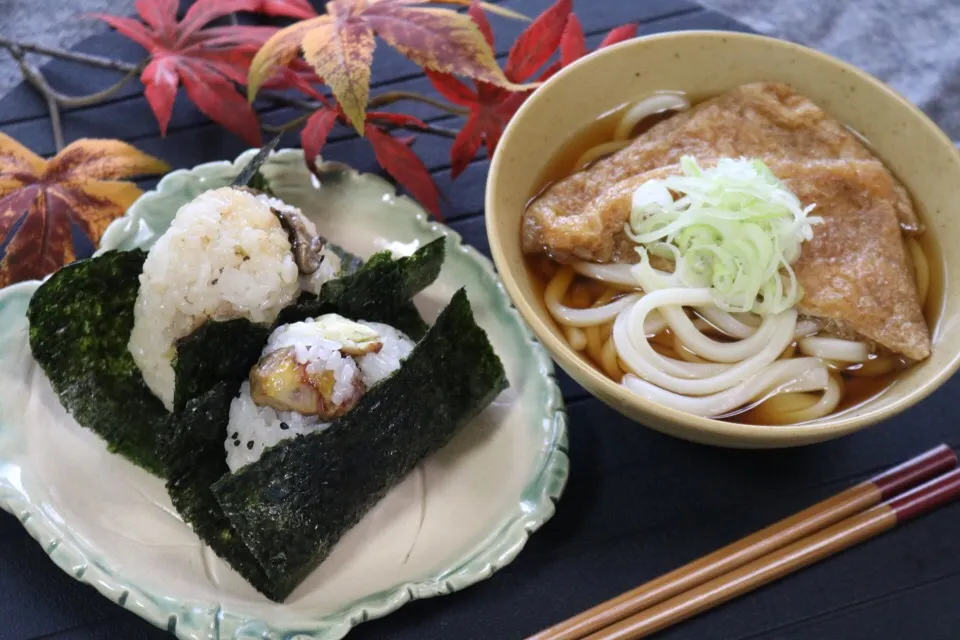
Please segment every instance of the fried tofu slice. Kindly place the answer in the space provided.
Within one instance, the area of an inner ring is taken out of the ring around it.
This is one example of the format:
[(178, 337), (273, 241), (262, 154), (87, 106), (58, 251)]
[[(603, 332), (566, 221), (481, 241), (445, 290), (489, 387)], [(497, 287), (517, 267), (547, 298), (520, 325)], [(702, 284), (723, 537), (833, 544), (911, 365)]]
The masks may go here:
[(700, 104), (659, 123), (639, 136), (626, 148), (548, 187), (526, 210), (523, 221), (523, 250), (528, 253), (546, 253), (558, 261), (567, 262), (579, 259), (600, 262), (624, 260), (622, 236), (618, 237), (627, 213), (623, 207), (607, 206), (610, 201), (630, 202), (622, 197), (640, 174), (677, 163), (683, 155), (692, 155), (701, 161), (721, 157), (757, 157), (769, 162), (778, 159), (798, 161), (840, 159), (858, 160), (875, 164), (878, 170), (886, 173), (894, 186), (893, 205), (903, 230), (916, 234), (922, 230), (907, 192), (855, 136), (811, 101), (784, 84), (765, 82), (744, 85)]
[(771, 162), (771, 170), (805, 203), (816, 202), (815, 215), (822, 217), (824, 222), (814, 227), (813, 239), (802, 244), (801, 255), (793, 267), (805, 293), (798, 306), (799, 313), (828, 321), (827, 325), (834, 333), (865, 338), (912, 360), (921, 360), (930, 356), (930, 335), (922, 310), (895, 208), (895, 186), (888, 174), (871, 162), (830, 160), (801, 163)]

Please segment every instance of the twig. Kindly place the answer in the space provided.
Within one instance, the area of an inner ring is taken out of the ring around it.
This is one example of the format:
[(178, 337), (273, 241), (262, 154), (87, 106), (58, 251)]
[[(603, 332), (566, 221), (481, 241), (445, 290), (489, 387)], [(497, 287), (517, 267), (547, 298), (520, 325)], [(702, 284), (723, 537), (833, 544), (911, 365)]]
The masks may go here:
[(50, 113), (52, 132), (56, 151), (59, 152), (64, 146), (64, 141), (58, 104), (55, 93), (38, 70), (26, 61), (25, 54), (21, 48), (15, 45), (7, 48), (17, 62), (26, 80), (40, 92), (45, 99)]
[(428, 125), (424, 128), (414, 124), (393, 126), (391, 129), (404, 129), (419, 133), (424, 133), (446, 138), (455, 139), (459, 132), (458, 130), (449, 128), (432, 125)]
[(313, 111), (322, 106), (320, 102), (291, 97), (281, 94), (274, 93), (269, 91), (259, 91), (257, 97), (265, 98), (279, 104), (295, 107), (305, 110)]
[(262, 129), (269, 133), (280, 133), (295, 129), (305, 122), (310, 117), (311, 113), (307, 113), (299, 116), (280, 125), (262, 124)]
[[(426, 127), (421, 127), (415, 124), (401, 125), (395, 125), (391, 124), (383, 128), (388, 130), (403, 129), (453, 139), (458, 135), (459, 131), (454, 129), (431, 125), (426, 125)], [(312, 114), (308, 113), (294, 118), (287, 122), (280, 125), (263, 124), (262, 127), (265, 132), (273, 134), (294, 130), (304, 123)]]
[(470, 110), (451, 105), (445, 102), (431, 98), (427, 96), (413, 92), (401, 91), (392, 91), (380, 94), (369, 100), (367, 107), (371, 109), (391, 104), (400, 101), (414, 101), (430, 105), (455, 115), (468, 115)]
[(127, 72), (123, 78), (115, 84), (100, 91), (94, 93), (81, 96), (68, 96), (57, 91), (51, 87), (49, 90), (60, 106), (69, 107), (78, 107), (89, 106), (100, 102), (108, 98), (114, 94), (126, 84), (130, 80), (138, 75), (145, 63), (145, 60), (141, 65)]
[(51, 125), (55, 148), (57, 152), (61, 151), (64, 146), (64, 140), (60, 115), (59, 107), (55, 99), (49, 95), (45, 96), (51, 121)]
[(57, 58), (78, 62), (96, 67), (128, 73), (137, 69), (137, 65), (100, 56), (71, 51), (0, 37), (0, 47), (4, 47), (12, 52), (12, 48), (16, 47), (23, 51), (35, 53)]

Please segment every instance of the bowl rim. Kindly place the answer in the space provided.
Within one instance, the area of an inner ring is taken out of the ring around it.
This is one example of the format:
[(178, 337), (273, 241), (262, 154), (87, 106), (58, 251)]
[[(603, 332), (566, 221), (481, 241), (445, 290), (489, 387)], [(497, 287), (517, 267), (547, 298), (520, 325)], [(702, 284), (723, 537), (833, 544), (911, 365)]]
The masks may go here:
[[(602, 58), (623, 56), (627, 51), (641, 50), (653, 41), (704, 40), (736, 41), (775, 46), (838, 68), (885, 93), (909, 116), (931, 132), (960, 161), (960, 150), (929, 117), (898, 92), (867, 72), (837, 58), (809, 47), (774, 37), (721, 30), (690, 30), (647, 35), (596, 50), (562, 69), (548, 80), (520, 107), (503, 132), (499, 146), (491, 161), (485, 192), (485, 223), (492, 256), (506, 290), (524, 319), (560, 366), (586, 388), (589, 393), (615, 408), (629, 406), (663, 421), (712, 438), (764, 446), (791, 446), (799, 441), (814, 442), (846, 435), (899, 414), (930, 395), (960, 368), (960, 352), (911, 392), (889, 405), (856, 416), (825, 418), (812, 424), (780, 425), (755, 425), (696, 416), (637, 396), (584, 362), (582, 356), (554, 335), (552, 329), (538, 317), (531, 304), (521, 293), (514, 274), (510, 272), (506, 255), (497, 233), (493, 212), (495, 200), (499, 197), (497, 176), (503, 169), (504, 149), (516, 134), (525, 115), (544, 94), (543, 89), (563, 82), (570, 75)], [(655, 424), (643, 425), (660, 430)], [(615, 404), (603, 397), (615, 399)]]

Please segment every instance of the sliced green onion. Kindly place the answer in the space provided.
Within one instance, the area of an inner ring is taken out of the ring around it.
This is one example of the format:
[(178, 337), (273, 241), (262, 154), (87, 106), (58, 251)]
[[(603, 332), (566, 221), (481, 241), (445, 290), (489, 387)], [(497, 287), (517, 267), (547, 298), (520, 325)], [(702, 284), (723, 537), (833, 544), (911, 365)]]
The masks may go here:
[(647, 253), (674, 261), (676, 278), (688, 287), (709, 287), (719, 308), (731, 312), (778, 313), (795, 306), (803, 294), (791, 265), (800, 257), (801, 243), (813, 237), (813, 225), (821, 223), (821, 218), (808, 215), (815, 205), (805, 206), (760, 159), (720, 159), (714, 167), (702, 169), (691, 155), (680, 159), (681, 175), (646, 182), (633, 192), (630, 220), (625, 229), (626, 234), (642, 246), (636, 248), (641, 255), (640, 269), (652, 270)]

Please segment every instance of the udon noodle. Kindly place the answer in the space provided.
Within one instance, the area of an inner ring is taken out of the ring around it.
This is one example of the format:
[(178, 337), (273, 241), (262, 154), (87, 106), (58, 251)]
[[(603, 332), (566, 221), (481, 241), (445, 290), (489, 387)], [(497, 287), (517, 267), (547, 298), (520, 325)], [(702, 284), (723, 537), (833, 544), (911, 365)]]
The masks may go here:
[[(647, 257), (638, 264), (577, 261), (561, 265), (541, 255), (535, 269), (547, 276), (543, 295), (546, 307), (572, 348), (588, 357), (599, 369), (631, 391), (666, 406), (700, 416), (728, 418), (755, 407), (762, 412), (755, 419), (767, 424), (799, 423), (825, 417), (840, 407), (848, 381), (854, 378), (884, 378), (905, 366), (905, 360), (898, 355), (880, 352), (873, 343), (831, 335), (820, 321), (801, 317), (795, 307), (764, 314), (721, 308), (709, 287), (695, 287), (681, 281), (680, 267), (675, 262), (673, 271), (654, 268)], [(685, 98), (674, 94), (659, 94), (623, 108), (612, 137), (582, 151), (572, 165), (577, 171), (627, 146), (645, 122), (691, 107)], [(915, 237), (904, 239), (908, 263), (923, 308), (931, 289), (931, 269), (923, 248)]]

